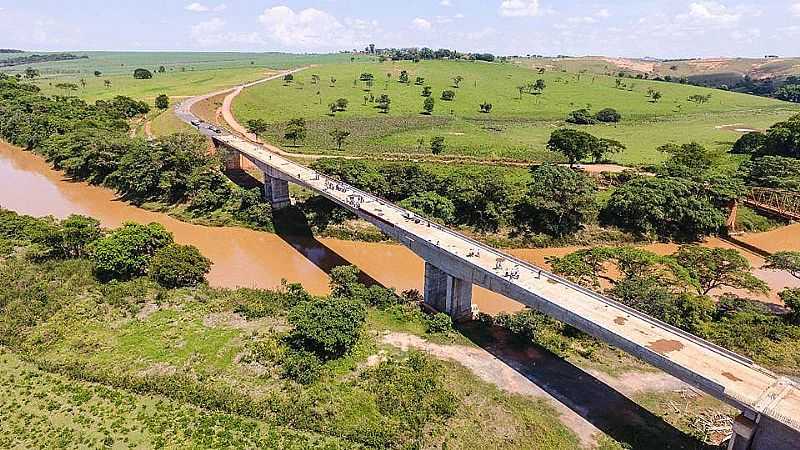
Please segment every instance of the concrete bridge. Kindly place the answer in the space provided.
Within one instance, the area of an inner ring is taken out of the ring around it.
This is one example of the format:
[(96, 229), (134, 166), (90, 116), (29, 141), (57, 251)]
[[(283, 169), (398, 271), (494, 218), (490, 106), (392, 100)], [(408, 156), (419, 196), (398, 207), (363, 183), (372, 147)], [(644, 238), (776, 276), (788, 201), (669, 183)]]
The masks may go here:
[(424, 299), (427, 304), (460, 320), (472, 317), (472, 286), (477, 285), (510, 298), (568, 324), (629, 353), (742, 411), (734, 423), (734, 436), (728, 449), (781, 450), (800, 448), (800, 387), (790, 380), (775, 374), (748, 359), (580, 286), (549, 272), (416, 215), (387, 201), (325, 176), (279, 155), (268, 148), (202, 122), (191, 114), (190, 107), (197, 98), (177, 107), (178, 115), (211, 138), (217, 147), (225, 149), (226, 166), (240, 169), (243, 157), (264, 173), (264, 194), (275, 210), (290, 205), (289, 182), (314, 191), (376, 226), (385, 234), (406, 246), (425, 261)]

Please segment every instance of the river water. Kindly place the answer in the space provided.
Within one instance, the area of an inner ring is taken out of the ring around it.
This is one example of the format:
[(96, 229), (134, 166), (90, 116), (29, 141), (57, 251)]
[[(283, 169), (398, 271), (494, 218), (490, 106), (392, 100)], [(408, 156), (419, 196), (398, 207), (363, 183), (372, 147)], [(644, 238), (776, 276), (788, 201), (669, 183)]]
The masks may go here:
[[(34, 216), (50, 215), (62, 218), (72, 214), (81, 214), (94, 217), (107, 227), (116, 227), (126, 221), (145, 223), (159, 222), (173, 233), (177, 242), (194, 245), (214, 263), (208, 278), (213, 286), (275, 288), (284, 279), (301, 283), (313, 294), (328, 293), (327, 270), (338, 265), (351, 264), (358, 266), (365, 274), (386, 287), (393, 287), (400, 291), (407, 289), (422, 290), (424, 262), (402, 245), (306, 238), (296, 239), (234, 227), (221, 228), (187, 224), (160, 213), (146, 211), (117, 200), (113, 192), (104, 188), (66, 180), (62, 173), (52, 170), (42, 158), (0, 142), (0, 205), (7, 209)], [(479, 310), (487, 313), (510, 312), (521, 310), (523, 305), (475, 286), (473, 299)], [(546, 256), (560, 256), (575, 250), (574, 248), (511, 250), (513, 255), (543, 266)], [(757, 275), (769, 282), (774, 291), (765, 301), (777, 302), (776, 292), (786, 286), (800, 285), (787, 274), (757, 271)], [(654, 245), (647, 248), (660, 253), (672, 252), (676, 247), (671, 245)], [(784, 242), (796, 242), (797, 228), (789, 227)], [(724, 242), (710, 239), (708, 246), (730, 246)], [(747, 254), (756, 267), (763, 262), (758, 256)], [(770, 236), (773, 243), (781, 230)]]

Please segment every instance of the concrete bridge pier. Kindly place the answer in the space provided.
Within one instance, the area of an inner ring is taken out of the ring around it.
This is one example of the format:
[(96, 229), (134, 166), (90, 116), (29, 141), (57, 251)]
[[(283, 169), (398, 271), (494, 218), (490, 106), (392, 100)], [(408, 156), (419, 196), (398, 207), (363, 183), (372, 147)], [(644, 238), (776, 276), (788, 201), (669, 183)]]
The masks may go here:
[(291, 205), (289, 190), (289, 182), (280, 176), (275, 170), (271, 169), (263, 172), (264, 174), (264, 199), (270, 203), (273, 210), (279, 210)]
[(733, 435), (729, 441), (728, 450), (788, 450), (800, 448), (800, 437), (797, 432), (777, 421), (765, 416), (748, 412), (744, 412), (735, 419), (733, 427)]
[(425, 265), (424, 298), (425, 304), (440, 312), (450, 315), (454, 321), (472, 320), (472, 283), (455, 277), (426, 261)]
[(217, 150), (220, 154), (222, 156), (224, 167), (226, 171), (238, 170), (242, 170), (242, 156), (241, 152), (231, 148), (222, 146), (217, 146)]

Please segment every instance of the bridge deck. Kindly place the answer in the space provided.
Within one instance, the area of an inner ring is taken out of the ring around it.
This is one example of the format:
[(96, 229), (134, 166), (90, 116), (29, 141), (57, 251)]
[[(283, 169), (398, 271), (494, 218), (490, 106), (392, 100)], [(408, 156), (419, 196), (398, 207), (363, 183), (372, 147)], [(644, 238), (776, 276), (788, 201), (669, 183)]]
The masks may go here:
[[(213, 138), (240, 152), (250, 160), (278, 171), (291, 181), (321, 194), (363, 217), (396, 227), (400, 236), (407, 236), (464, 262), (474, 269), (477, 278), (485, 281), (478, 284), (505, 295), (511, 292), (519, 292), (511, 297), (536, 309), (559, 312), (556, 317), (635, 355), (718, 398), (739, 408), (765, 414), (800, 432), (800, 392), (794, 384), (753, 363), (747, 359), (572, 283), (531, 264), (517, 259), (446, 228), (420, 219), (408, 211), (340, 182), (340, 189), (330, 189), (331, 179), (310, 169), (271, 152), (261, 146), (232, 135), (221, 135)], [(362, 197), (363, 201), (356, 205), (351, 202), (354, 194)], [(517, 271), (520, 277), (511, 279), (505, 275), (510, 271)], [(503, 261), (498, 270), (498, 259)]]

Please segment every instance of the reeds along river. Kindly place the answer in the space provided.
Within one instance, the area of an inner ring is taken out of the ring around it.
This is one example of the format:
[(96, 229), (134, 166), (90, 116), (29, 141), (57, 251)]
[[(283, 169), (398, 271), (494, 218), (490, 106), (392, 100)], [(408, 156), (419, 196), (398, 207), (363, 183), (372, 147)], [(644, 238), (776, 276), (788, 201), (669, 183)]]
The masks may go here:
[[(328, 290), (327, 270), (338, 265), (351, 264), (358, 266), (365, 274), (385, 286), (401, 290), (422, 288), (424, 268), (423, 261), (401, 245), (356, 242), (328, 239), (293, 238), (238, 228), (218, 228), (187, 224), (160, 213), (146, 211), (117, 200), (113, 192), (107, 189), (65, 179), (62, 173), (52, 170), (44, 159), (0, 141), (0, 206), (28, 215), (65, 217), (71, 214), (81, 214), (97, 218), (105, 227), (116, 227), (126, 221), (145, 223), (160, 222), (174, 234), (176, 241), (197, 246), (214, 264), (208, 279), (213, 286), (274, 288), (283, 280), (302, 283), (312, 293), (324, 295)], [(520, 304), (480, 288), (475, 287), (474, 300), (480, 310), (489, 313), (521, 310)], [(576, 248), (511, 250), (514, 255), (541, 265), (546, 257), (564, 255)], [(776, 291), (794, 282), (788, 274), (762, 272), (757, 274), (768, 280)], [(800, 229), (787, 229), (786, 241), (800, 241), (796, 235)], [(650, 248), (661, 253), (673, 251), (675, 247), (670, 245), (657, 245)], [(711, 240), (707, 245), (728, 246), (723, 241)], [(762, 264), (759, 257), (748, 255), (756, 265)], [(774, 292), (770, 300), (778, 299)]]

